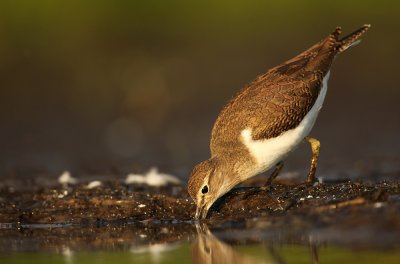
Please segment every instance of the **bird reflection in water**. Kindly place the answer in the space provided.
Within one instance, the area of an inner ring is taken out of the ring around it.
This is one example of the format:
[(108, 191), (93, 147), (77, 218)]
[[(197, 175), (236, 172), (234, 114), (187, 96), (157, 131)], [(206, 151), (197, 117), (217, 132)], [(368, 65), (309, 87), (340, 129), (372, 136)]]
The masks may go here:
[[(253, 264), (270, 263), (283, 264), (287, 263), (271, 243), (266, 245), (266, 250), (269, 257), (265, 260), (257, 258), (253, 256), (236, 251), (233, 247), (215, 237), (208, 228), (206, 224), (196, 224), (197, 236), (195, 240), (192, 244), (192, 262), (201, 264), (208, 263), (213, 263), (217, 264), (222, 263), (242, 263)], [(309, 239), (311, 263), (314, 264), (319, 264), (317, 246)]]

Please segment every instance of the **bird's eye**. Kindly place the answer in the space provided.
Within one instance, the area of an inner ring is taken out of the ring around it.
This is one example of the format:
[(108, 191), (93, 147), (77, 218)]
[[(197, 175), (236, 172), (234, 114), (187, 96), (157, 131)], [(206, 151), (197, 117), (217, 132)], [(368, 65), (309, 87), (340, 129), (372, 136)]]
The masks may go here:
[(203, 195), (204, 194), (208, 193), (209, 190), (207, 185), (205, 185), (205, 187), (204, 185), (201, 191)]

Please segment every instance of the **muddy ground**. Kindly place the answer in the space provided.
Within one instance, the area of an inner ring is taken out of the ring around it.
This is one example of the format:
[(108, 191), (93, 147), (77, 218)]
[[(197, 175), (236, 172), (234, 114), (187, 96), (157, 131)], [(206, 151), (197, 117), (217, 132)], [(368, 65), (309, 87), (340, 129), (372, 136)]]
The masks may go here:
[[(89, 190), (86, 184), (37, 188), (26, 188), (20, 191), (4, 185), (0, 191), (0, 251), (10, 250), (10, 242), (14, 243), (19, 250), (23, 250), (25, 243), (32, 251), (32, 244), (41, 249), (69, 243), (78, 248), (90, 248), (125, 247), (125, 239), (131, 241), (134, 236), (137, 244), (170, 243), (191, 239), (196, 233), (193, 217), (195, 206), (186, 191), (185, 186), (174, 185), (158, 188), (139, 185), (127, 185), (117, 181), (106, 181), (100, 186)], [(270, 188), (262, 189), (245, 185), (260, 185), (260, 182), (250, 182), (233, 190), (219, 200), (210, 210), (208, 219), (204, 221), (215, 232), (226, 240), (236, 243), (283, 239), (285, 243), (290, 242), (303, 241), (305, 234), (310, 234), (315, 230), (324, 230), (319, 236), (329, 235), (331, 241), (336, 239), (342, 243), (351, 243), (357, 240), (357, 246), (363, 247), (363, 243), (376, 243), (376, 246), (388, 247), (400, 245), (400, 182), (394, 180), (381, 182), (367, 181), (351, 181), (319, 183), (309, 186), (288, 182), (274, 182)], [(351, 233), (350, 238), (344, 241), (340, 239), (340, 232)], [(378, 239), (372, 239), (375, 235)]]

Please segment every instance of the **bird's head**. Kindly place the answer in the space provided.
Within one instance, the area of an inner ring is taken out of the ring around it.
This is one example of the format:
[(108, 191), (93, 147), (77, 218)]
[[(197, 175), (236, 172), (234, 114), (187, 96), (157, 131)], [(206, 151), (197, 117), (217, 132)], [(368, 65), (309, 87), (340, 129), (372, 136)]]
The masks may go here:
[(208, 210), (217, 199), (230, 190), (233, 186), (237, 184), (236, 177), (226, 169), (227, 167), (222, 163), (215, 159), (210, 159), (197, 164), (194, 168), (189, 179), (188, 186), (188, 191), (197, 206), (195, 217), (196, 219), (201, 218), (206, 218)]

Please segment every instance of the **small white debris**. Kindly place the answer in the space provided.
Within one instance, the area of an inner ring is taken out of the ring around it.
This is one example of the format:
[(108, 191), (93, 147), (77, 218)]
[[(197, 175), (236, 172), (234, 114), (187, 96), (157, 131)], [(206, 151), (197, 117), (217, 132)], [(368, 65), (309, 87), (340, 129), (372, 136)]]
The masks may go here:
[(60, 176), (58, 179), (58, 182), (63, 185), (74, 184), (78, 183), (77, 182), (77, 179), (71, 176), (71, 175), (69, 171), (64, 171)]
[(178, 247), (179, 243), (174, 244), (168, 243), (169, 244), (163, 243), (159, 243), (161, 244), (151, 244), (147, 246), (132, 246), (130, 250), (131, 253), (136, 254), (141, 254), (150, 253), (151, 258), (153, 263), (161, 263), (163, 258), (163, 254), (166, 252), (176, 249)]
[(180, 182), (180, 180), (174, 176), (168, 174), (160, 173), (159, 173), (157, 168), (154, 167), (149, 170), (149, 171), (146, 175), (147, 180), (147, 184), (151, 186), (161, 186), (169, 184), (167, 183), (179, 184)]
[(68, 191), (66, 190), (64, 190), (63, 193), (58, 194), (57, 198), (61, 199), (62, 198), (68, 195)]
[(63, 256), (65, 261), (67, 264), (71, 264), (74, 263), (74, 251), (73, 251), (68, 247), (63, 247), (61, 252)]
[(153, 167), (144, 175), (138, 174), (130, 174), (126, 176), (125, 183), (128, 184), (146, 184), (150, 186), (154, 186), (158, 187), (167, 185), (168, 183), (179, 184), (180, 184), (180, 180), (176, 177), (168, 174), (160, 173), (159, 173), (157, 168)]
[(148, 236), (145, 234), (140, 234), (141, 239), (142, 238), (146, 238)]
[(139, 204), (138, 207), (141, 208), (146, 207), (146, 205), (144, 204)]
[(65, 246), (67, 247), (63, 247), (62, 250), (62, 254), (67, 257), (71, 257), (73, 254), (73, 252), (69, 247)]
[(136, 174), (128, 174), (125, 180), (125, 183), (128, 184), (145, 184), (146, 182), (145, 176), (144, 175)]
[(103, 184), (102, 183), (101, 181), (94, 180), (96, 181), (91, 181), (86, 187), (87, 189), (91, 189), (99, 187)]
[(306, 199), (303, 197), (298, 200), (303, 201)]
[(378, 202), (374, 203), (373, 207), (374, 205), (374, 208), (380, 208), (384, 206), (385, 204), (382, 202)]
[(309, 198), (313, 198), (313, 196), (312, 195), (309, 195), (305, 198), (311, 199)]

